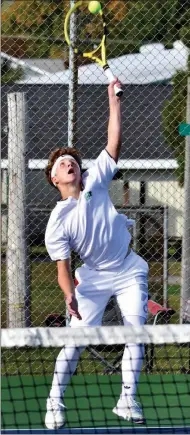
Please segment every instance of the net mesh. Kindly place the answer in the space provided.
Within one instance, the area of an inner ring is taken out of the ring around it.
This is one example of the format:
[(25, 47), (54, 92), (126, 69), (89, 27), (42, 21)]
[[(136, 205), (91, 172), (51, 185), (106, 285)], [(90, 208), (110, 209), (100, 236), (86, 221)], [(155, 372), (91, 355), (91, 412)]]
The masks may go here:
[[(6, 329), (2, 330), (2, 428), (5, 433), (11, 430), (41, 431), (45, 429), (44, 421), (46, 410), (46, 401), (50, 391), (56, 358), (62, 348), (85, 346), (77, 368), (65, 393), (64, 402), (67, 408), (66, 413), (66, 422), (62, 433), (91, 433), (87, 430), (97, 433), (129, 433), (133, 429), (135, 433), (154, 433), (155, 429), (162, 430), (166, 429), (172, 433), (189, 433), (190, 427), (190, 405), (189, 401), (190, 387), (190, 325), (147, 325), (142, 327), (107, 326), (92, 328), (50, 328)], [(145, 346), (145, 356), (138, 386), (136, 399), (142, 406), (145, 423), (138, 429), (137, 424), (119, 418), (112, 411), (120, 396), (122, 383), (121, 372), (121, 357), (117, 364), (117, 369), (114, 373), (115, 359), (119, 348), (124, 350), (126, 343), (137, 343)], [(106, 344), (106, 350), (103, 355), (106, 363), (93, 358), (89, 346), (96, 352)], [(153, 358), (153, 369), (149, 372), (148, 361)], [(93, 375), (91, 369), (93, 363)]]

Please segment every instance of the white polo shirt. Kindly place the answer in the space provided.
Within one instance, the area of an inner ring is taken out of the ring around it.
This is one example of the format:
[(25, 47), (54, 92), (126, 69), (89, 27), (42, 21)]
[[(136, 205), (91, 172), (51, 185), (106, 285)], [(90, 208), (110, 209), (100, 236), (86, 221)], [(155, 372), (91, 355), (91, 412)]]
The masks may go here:
[(131, 238), (129, 231), (127, 230), (128, 222), (127, 216), (118, 213), (111, 201), (108, 191), (109, 184), (113, 177), (117, 171), (117, 165), (104, 148), (96, 160), (93, 166), (83, 174), (83, 180), (84, 190), (81, 192), (78, 200), (72, 197), (59, 201), (51, 213), (47, 226), (45, 236), (45, 242), (47, 250), (52, 260), (56, 261), (69, 258), (71, 250), (77, 252), (84, 263), (90, 268), (100, 270), (116, 268), (122, 264), (127, 252)]

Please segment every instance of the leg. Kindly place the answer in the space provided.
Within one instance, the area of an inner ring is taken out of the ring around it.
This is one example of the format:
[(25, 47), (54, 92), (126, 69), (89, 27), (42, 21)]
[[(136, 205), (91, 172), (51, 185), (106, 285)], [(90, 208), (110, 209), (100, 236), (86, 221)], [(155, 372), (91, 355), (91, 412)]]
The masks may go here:
[[(80, 282), (80, 276), (77, 276), (79, 283), (76, 289), (76, 297), (78, 301), (78, 305), (79, 311), (83, 320), (79, 320), (74, 317), (72, 317), (70, 324), (71, 327), (91, 326), (97, 326), (101, 325), (102, 318), (105, 308), (110, 297), (110, 293), (108, 290), (96, 285), (97, 280), (96, 276), (98, 273), (93, 271), (91, 274), (94, 278), (92, 283), (84, 280), (84, 271), (82, 271), (83, 275), (83, 283)], [(75, 347), (66, 347), (61, 350), (57, 358), (55, 368), (51, 391), (50, 392), (50, 397), (59, 399), (63, 397), (64, 393), (72, 375), (75, 371), (79, 358), (85, 347), (73, 348)]]
[[(49, 397), (47, 401), (47, 411), (45, 421), (46, 426), (50, 429), (57, 429), (63, 426), (65, 422), (65, 419), (63, 410), (64, 406), (62, 400), (64, 393), (72, 375), (76, 368), (81, 352), (85, 349), (82, 347), (77, 348), (68, 346), (60, 351), (56, 361), (52, 385)], [(99, 326), (101, 323), (103, 314), (108, 301), (110, 297), (110, 290), (104, 289), (104, 284), (100, 278), (98, 272), (94, 271), (89, 275), (94, 277), (93, 278), (92, 282), (87, 274), (87, 280), (85, 280), (84, 271), (83, 269), (83, 279), (80, 283), (80, 277), (77, 276), (79, 283), (76, 290), (76, 295), (78, 302), (79, 311), (82, 317), (81, 321), (73, 317), (70, 325), (71, 327), (92, 326)]]
[[(143, 281), (141, 277), (141, 282), (135, 284), (129, 287), (125, 291), (121, 291), (117, 296), (117, 301), (121, 311), (123, 319), (124, 325), (141, 326), (146, 322), (147, 314), (148, 294), (146, 276)], [(144, 344), (138, 344), (128, 343), (125, 347), (122, 362), (122, 389), (121, 396), (130, 396), (135, 397), (139, 377), (144, 357)]]
[[(140, 344), (128, 343), (125, 347), (122, 362), (122, 389), (120, 398), (116, 408), (113, 410), (116, 414), (126, 419), (135, 421), (137, 423), (144, 423), (144, 419), (142, 413), (142, 411), (137, 403), (136, 404), (135, 398), (139, 377), (141, 371), (144, 355), (144, 344)], [(126, 279), (125, 287), (123, 288), (117, 289), (116, 294), (117, 301), (122, 314), (124, 325), (140, 326), (144, 324), (146, 320), (148, 308), (148, 294), (147, 275), (135, 277), (130, 276), (129, 282), (127, 282), (127, 277), (123, 274)], [(122, 280), (120, 275), (120, 285)]]
[[(143, 362), (144, 356), (144, 344), (129, 344), (124, 347), (125, 348), (122, 360), (122, 388), (121, 397), (130, 396), (135, 398), (139, 378)], [(128, 316), (128, 320), (124, 320), (124, 325), (142, 326), (145, 322), (145, 318), (138, 316)]]
[(59, 400), (62, 400), (67, 386), (73, 373), (75, 372), (79, 358), (81, 354), (84, 349), (83, 347), (76, 348), (67, 346), (61, 350), (56, 360), (52, 385), (49, 396), (51, 398)]

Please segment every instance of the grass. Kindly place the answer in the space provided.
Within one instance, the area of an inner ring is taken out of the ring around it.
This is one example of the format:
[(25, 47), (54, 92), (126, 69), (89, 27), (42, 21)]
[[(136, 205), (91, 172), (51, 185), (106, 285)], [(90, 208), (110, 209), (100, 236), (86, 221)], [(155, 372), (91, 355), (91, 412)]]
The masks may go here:
[[(31, 262), (31, 310), (32, 326), (44, 326), (45, 319), (48, 314), (57, 312), (61, 313), (65, 312), (65, 305), (63, 295), (57, 283), (56, 268), (56, 264), (54, 263)], [(2, 265), (2, 306), (1, 317), (2, 327), (6, 327), (6, 269), (5, 265)]]
[[(2, 376), (7, 375), (13, 376), (24, 375), (52, 375), (54, 368), (55, 360), (61, 348), (31, 348), (20, 348), (18, 349), (2, 349)], [(171, 373), (180, 374), (182, 366), (188, 368), (188, 363), (190, 355), (188, 346), (183, 345), (180, 347), (177, 345), (172, 344), (170, 345), (155, 345), (154, 350), (154, 357), (153, 374), (167, 374)], [(94, 373), (99, 374), (103, 374), (107, 366), (101, 362), (98, 358), (94, 359), (88, 349), (83, 352), (77, 368), (77, 374), (90, 374)], [(104, 350), (97, 349), (103, 358), (112, 365), (114, 358), (120, 356), (120, 362), (123, 354), (124, 347), (120, 346), (117, 351), (110, 351), (109, 347), (104, 347)], [(146, 373), (145, 361), (142, 373)], [(148, 350), (150, 353), (150, 349), (148, 346)]]
[[(31, 308), (32, 326), (44, 326), (45, 319), (47, 315), (54, 312), (63, 313), (65, 312), (65, 305), (63, 295), (57, 283), (57, 279), (56, 264), (49, 262), (39, 262), (31, 261)], [(150, 280), (149, 291), (151, 296), (158, 302), (162, 303), (163, 292), (162, 283), (156, 283), (151, 281), (154, 276), (160, 276), (161, 270), (161, 264), (150, 263)], [(172, 285), (168, 287), (168, 306), (176, 310), (176, 314), (172, 319), (172, 323), (177, 323), (179, 320), (180, 296), (180, 285)], [(6, 327), (6, 267), (4, 263), (2, 266), (2, 300), (1, 321), (2, 327)], [(175, 275), (180, 269), (180, 265), (176, 264), (170, 264), (169, 269), (171, 271), (175, 271)]]
[[(53, 312), (65, 313), (65, 305), (62, 293), (57, 283), (56, 268), (56, 264), (49, 262), (31, 262), (31, 314), (33, 326), (44, 326), (45, 319), (47, 315)], [(25, 349), (12, 352), (7, 350), (3, 353), (5, 357), (5, 371), (11, 373), (18, 373), (18, 367), (21, 374), (27, 373), (31, 365), (36, 374), (41, 368), (41, 357), (38, 351), (28, 350)], [(180, 285), (173, 285), (168, 287), (168, 305), (177, 311), (172, 318), (172, 323), (179, 323), (179, 317)], [(102, 363), (89, 356), (89, 352), (84, 352), (81, 362), (78, 369), (79, 373), (85, 371), (91, 373), (93, 372), (102, 373)], [(168, 363), (166, 351), (159, 347), (156, 356), (156, 370), (159, 371), (164, 365), (166, 372), (169, 372), (171, 364), (170, 357), (175, 353), (172, 349), (168, 347)], [(2, 326), (6, 328), (6, 269), (4, 263), (2, 269)], [(44, 370), (50, 373), (53, 371), (54, 358), (60, 350), (43, 350)], [(157, 290), (158, 294), (162, 294), (162, 286), (158, 283), (150, 286), (151, 295)], [(106, 359), (113, 359), (117, 354), (112, 353), (106, 351), (104, 355)], [(151, 265), (151, 276), (154, 270), (157, 274), (161, 264), (157, 264), (157, 270), (155, 265)], [(175, 359), (176, 369), (178, 371), (181, 364), (179, 356)], [(187, 360), (185, 347), (182, 357)], [(171, 264), (170, 268), (175, 268)], [(158, 298), (155, 299), (159, 302)]]

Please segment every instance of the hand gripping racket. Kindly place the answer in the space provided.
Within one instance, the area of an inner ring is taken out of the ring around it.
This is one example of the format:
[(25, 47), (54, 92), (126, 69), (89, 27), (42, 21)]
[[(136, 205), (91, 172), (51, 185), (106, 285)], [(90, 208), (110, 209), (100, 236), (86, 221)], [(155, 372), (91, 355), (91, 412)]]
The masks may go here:
[[(88, 58), (96, 62), (102, 67), (110, 83), (116, 79), (112, 72), (108, 64), (106, 56), (106, 43), (107, 29), (104, 15), (102, 9), (95, 15), (90, 13), (87, 8), (89, 2), (83, 1), (78, 1), (68, 12), (65, 17), (64, 28), (65, 39), (68, 45), (71, 46), (76, 54), (81, 55), (85, 58)], [(76, 46), (71, 43), (69, 36), (70, 16), (75, 12), (77, 12), (77, 29), (79, 34), (77, 38)], [(95, 29), (95, 24), (97, 29), (99, 29), (101, 36), (101, 41), (97, 47), (92, 49), (93, 45), (91, 35)], [(121, 97), (124, 91), (115, 84), (114, 88), (116, 96)], [(80, 39), (82, 34), (83, 39), (82, 44)], [(98, 57), (98, 52), (100, 52), (100, 57)], [(97, 19), (101, 16), (101, 20)], [(88, 48), (86, 52), (86, 45)]]

